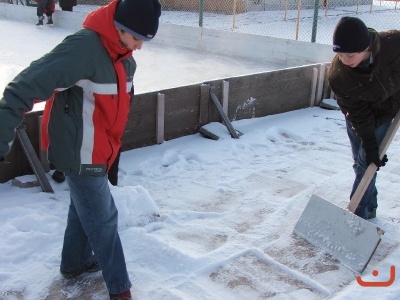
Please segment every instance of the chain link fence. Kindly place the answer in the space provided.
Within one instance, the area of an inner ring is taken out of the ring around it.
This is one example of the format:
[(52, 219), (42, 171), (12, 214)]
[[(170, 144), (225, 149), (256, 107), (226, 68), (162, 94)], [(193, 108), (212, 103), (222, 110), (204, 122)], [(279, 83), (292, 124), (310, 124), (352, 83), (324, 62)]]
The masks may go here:
[[(342, 16), (356, 16), (363, 20), (367, 26), (380, 31), (392, 29), (400, 29), (400, 0), (159, 0), (163, 7), (161, 22), (166, 23), (189, 26), (198, 26), (206, 28), (290, 39), (327, 44), (331, 44), (332, 36), (335, 25)], [(107, 4), (109, 0), (78, 0), (78, 6), (74, 7), (74, 11), (88, 12), (101, 5)], [(33, 2), (35, 0), (0, 0), (2, 2), (25, 5)]]

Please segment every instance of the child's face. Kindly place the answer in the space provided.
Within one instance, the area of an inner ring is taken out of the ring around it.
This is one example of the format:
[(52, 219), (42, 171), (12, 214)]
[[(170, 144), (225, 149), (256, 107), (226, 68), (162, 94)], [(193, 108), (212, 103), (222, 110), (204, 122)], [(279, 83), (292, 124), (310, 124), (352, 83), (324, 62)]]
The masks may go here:
[(140, 50), (142, 46), (143, 42), (143, 40), (139, 39), (128, 33), (117, 29), (118, 33), (119, 33), (120, 41), (123, 45), (125, 47), (131, 50)]
[(342, 62), (344, 64), (349, 67), (354, 68), (360, 64), (365, 58), (365, 51), (361, 52), (355, 53), (338, 53), (339, 58)]

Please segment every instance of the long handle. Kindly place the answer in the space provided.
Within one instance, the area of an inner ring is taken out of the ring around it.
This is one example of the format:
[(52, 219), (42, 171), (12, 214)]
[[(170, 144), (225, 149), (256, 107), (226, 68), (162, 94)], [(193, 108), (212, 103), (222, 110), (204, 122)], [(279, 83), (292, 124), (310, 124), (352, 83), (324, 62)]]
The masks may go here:
[[(353, 195), (347, 208), (350, 212), (354, 213), (371, 181), (374, 175), (377, 170), (377, 166), (372, 162), (368, 167), (355, 192)], [(379, 148), (379, 156), (381, 160), (386, 152), (388, 148), (400, 125), (400, 109), (391, 124)]]

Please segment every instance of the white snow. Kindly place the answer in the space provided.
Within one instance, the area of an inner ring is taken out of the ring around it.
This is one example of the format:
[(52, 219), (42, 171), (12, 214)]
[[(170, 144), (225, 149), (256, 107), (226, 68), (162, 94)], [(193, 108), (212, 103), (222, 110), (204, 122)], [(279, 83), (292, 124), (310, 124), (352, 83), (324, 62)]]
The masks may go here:
[[(400, 283), (398, 278), (388, 287), (361, 287), (356, 280), (356, 274), (325, 253), (292, 234), (293, 229), (313, 193), (340, 207), (346, 206), (353, 181), (352, 160), (342, 112), (314, 107), (277, 115), (231, 122), (244, 135), (232, 140), (227, 129), (217, 122), (208, 126), (221, 137), (217, 141), (205, 138), (198, 134), (169, 141), (162, 144), (123, 152), (121, 157), (118, 188), (110, 186), (120, 213), (119, 227), (135, 300), (175, 300), (210, 299), (214, 300), (271, 299), (400, 299)], [(109, 299), (100, 273), (84, 276), (75, 280), (62, 280), (59, 271), (60, 256), (69, 202), (68, 184), (52, 182), (55, 194), (42, 193), (40, 187), (20, 188), (11, 185), (11, 181), (0, 185), (0, 299), (48, 300), (57, 299)], [(139, 69), (134, 83), (137, 91), (155, 90), (217, 78), (269, 70), (277, 67), (242, 61), (234, 65), (213, 55), (202, 53), (204, 59), (214, 63), (212, 68), (204, 68), (195, 51), (174, 49), (172, 54), (149, 43), (136, 53)], [(386, 231), (381, 242), (361, 278), (367, 282), (389, 281), (391, 265), (400, 268), (400, 228), (400, 196), (398, 189), (400, 178), (400, 139), (397, 134), (388, 151), (389, 163), (378, 172), (379, 206), (376, 219), (370, 221)], [(38, 30), (31, 24), (0, 19), (0, 27), (13, 29), (0, 31), (0, 89), (33, 60), (44, 54), (71, 32), (58, 28)], [(164, 76), (158, 76), (165, 60), (182, 60)], [(34, 180), (33, 174), (19, 178), (25, 182)], [(378, 277), (372, 274), (373, 269), (379, 271)]]

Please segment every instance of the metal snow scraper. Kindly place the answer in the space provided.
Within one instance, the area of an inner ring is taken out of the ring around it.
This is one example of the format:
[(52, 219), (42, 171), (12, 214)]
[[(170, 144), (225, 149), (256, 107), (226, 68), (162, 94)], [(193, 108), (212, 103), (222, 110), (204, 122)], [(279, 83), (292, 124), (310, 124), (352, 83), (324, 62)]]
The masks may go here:
[[(370, 222), (355, 215), (354, 213), (371, 180), (377, 169), (375, 164), (371, 163), (368, 167), (364, 175), (349, 204), (346, 209), (341, 208), (315, 195), (311, 197), (295, 227), (293, 232), (300, 237), (305, 239), (316, 247), (322, 248), (339, 260), (342, 264), (359, 273), (363, 272), (379, 244), (384, 231)], [(382, 159), (400, 124), (400, 112), (399, 110), (379, 148), (380, 158)]]
[(24, 127), (20, 126), (16, 129), (16, 134), (25, 153), (29, 163), (36, 176), (41, 187), (44, 192), (50, 193), (54, 193), (51, 185), (47, 178), (44, 170), (42, 165), (39, 160), (31, 143)]

